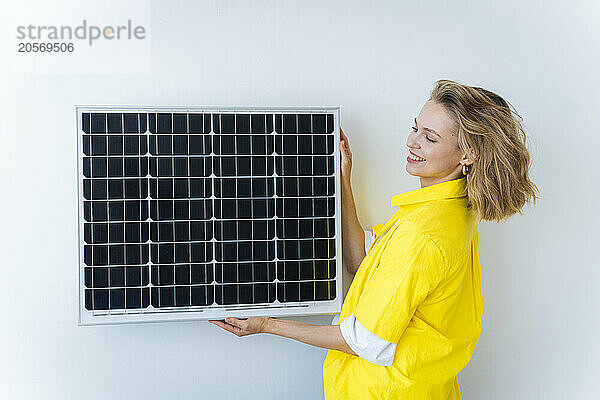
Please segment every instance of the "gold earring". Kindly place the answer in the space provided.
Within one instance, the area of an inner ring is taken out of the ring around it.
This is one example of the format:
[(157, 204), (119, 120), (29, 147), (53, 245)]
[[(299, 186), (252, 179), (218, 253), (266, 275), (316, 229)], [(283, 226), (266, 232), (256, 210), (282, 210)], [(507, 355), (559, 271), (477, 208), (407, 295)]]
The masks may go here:
[(463, 164), (462, 169), (462, 173), (464, 176), (468, 175), (467, 166), (466, 164)]

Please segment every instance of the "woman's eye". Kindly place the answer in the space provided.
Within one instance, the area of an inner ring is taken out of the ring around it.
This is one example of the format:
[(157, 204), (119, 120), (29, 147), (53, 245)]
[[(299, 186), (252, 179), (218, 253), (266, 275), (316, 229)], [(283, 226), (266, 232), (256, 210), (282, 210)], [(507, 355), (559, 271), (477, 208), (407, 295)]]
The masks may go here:
[[(431, 139), (427, 136), (426, 135), (426, 139), (431, 142), (435, 143), (436, 141)], [(413, 131), (417, 132), (419, 130), (415, 127), (412, 127)]]

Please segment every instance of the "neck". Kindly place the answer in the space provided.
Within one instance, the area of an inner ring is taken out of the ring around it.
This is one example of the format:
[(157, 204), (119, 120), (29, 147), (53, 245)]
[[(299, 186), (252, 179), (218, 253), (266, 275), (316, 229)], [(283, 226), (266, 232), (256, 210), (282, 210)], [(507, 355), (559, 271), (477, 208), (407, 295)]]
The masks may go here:
[(463, 177), (462, 172), (460, 176), (451, 175), (441, 178), (420, 178), (421, 189), (422, 188), (423, 188), (433, 185), (441, 183), (452, 180), (459, 179)]

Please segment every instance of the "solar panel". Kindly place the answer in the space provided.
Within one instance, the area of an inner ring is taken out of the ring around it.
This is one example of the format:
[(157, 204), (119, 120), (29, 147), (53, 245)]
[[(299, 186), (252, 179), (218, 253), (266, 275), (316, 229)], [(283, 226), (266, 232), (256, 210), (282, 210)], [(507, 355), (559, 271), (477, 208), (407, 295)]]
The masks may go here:
[(341, 306), (341, 251), (339, 157), (339, 107), (262, 108), (77, 106), (76, 111), (78, 147), (79, 207), (79, 321), (81, 325), (237, 317), (324, 314), (340, 312)]

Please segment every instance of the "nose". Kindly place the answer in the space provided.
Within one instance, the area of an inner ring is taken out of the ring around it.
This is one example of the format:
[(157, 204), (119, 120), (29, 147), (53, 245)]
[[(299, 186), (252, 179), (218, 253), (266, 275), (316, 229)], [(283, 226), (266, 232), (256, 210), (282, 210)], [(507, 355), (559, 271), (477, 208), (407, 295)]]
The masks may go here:
[(413, 135), (411, 131), (411, 134), (408, 135), (406, 143), (407, 146), (412, 149), (419, 149), (420, 147), (416, 139), (416, 135)]

